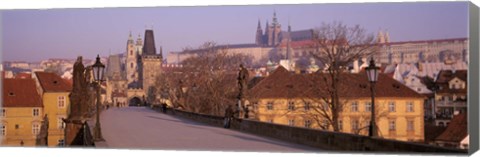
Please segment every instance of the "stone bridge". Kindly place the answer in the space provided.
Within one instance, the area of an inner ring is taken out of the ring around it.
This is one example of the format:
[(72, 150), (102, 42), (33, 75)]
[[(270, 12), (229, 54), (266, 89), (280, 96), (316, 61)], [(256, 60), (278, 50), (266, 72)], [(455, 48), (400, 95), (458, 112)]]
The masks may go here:
[(152, 109), (145, 107), (130, 107), (126, 108), (112, 108), (102, 112), (101, 117), (102, 132), (106, 142), (95, 142), (96, 147), (103, 148), (159, 149), (162, 150), (199, 150), (222, 151), (244, 151), (267, 152), (316, 152), (336, 150), (337, 151), (366, 151), (389, 152), (430, 152), (467, 155), (468, 151), (464, 150), (446, 148), (435, 146), (398, 141), (365, 137), (356, 135), (318, 130), (298, 127), (293, 127), (249, 120), (236, 119), (232, 122), (232, 126), (229, 130), (222, 127), (223, 118), (209, 115), (204, 115), (177, 110), (169, 110), (166, 114), (158, 112), (158, 109)]

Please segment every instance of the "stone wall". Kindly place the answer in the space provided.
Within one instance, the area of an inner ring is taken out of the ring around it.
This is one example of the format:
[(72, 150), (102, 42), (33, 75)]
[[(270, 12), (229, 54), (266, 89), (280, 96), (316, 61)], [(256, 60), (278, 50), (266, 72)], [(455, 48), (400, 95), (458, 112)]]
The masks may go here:
[[(279, 139), (284, 141), (307, 145), (321, 149), (330, 150), (353, 151), (367, 151), (386, 152), (390, 153), (394, 152), (403, 153), (415, 152), (436, 153), (449, 153), (456, 154), (461, 153), (466, 155), (469, 152), (466, 150), (447, 148), (425, 144), (383, 139), (344, 133), (335, 132), (299, 127), (293, 127), (289, 126), (242, 119), (234, 119), (231, 125), (231, 129), (237, 130), (243, 132), (264, 136)], [(215, 126), (222, 127), (223, 123), (223, 117), (200, 114), (177, 110), (168, 110), (167, 114), (190, 119), (195, 121), (209, 124)], [(154, 110), (160, 111), (160, 108), (154, 107)]]

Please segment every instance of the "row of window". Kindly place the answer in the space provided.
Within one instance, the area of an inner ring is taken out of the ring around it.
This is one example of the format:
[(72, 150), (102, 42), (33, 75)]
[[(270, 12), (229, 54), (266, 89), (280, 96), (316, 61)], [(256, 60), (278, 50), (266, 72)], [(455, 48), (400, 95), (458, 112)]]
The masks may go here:
[[(353, 103), (352, 101), (350, 108), (350, 112), (359, 112), (359, 105), (358, 101), (354, 101)], [(406, 105), (406, 112), (414, 112), (414, 103), (412, 102), (407, 102)], [(389, 102), (388, 104), (388, 108), (389, 112), (396, 112), (396, 103), (394, 102)], [(296, 110), (295, 103), (296, 102), (290, 101), (288, 103), (288, 109), (289, 111), (293, 111)], [(307, 111), (311, 109), (311, 103), (309, 102), (305, 102), (303, 107), (305, 111)], [(371, 110), (371, 102), (366, 102), (365, 105), (365, 110), (366, 112), (370, 112)], [(273, 103), (274, 102), (270, 101), (268, 102), (267, 103), (267, 110), (273, 110), (274, 108)], [(319, 107), (324, 110), (328, 110), (330, 104), (324, 103)], [(254, 107), (258, 107), (258, 103), (254, 103)]]
[[(369, 128), (370, 123), (371, 122), (367, 121), (362, 128), (360, 125), (359, 119), (358, 121), (357, 119), (351, 121), (351, 126), (352, 132), (356, 132), (360, 129), (365, 128)], [(388, 127), (389, 131), (396, 131), (397, 127), (397, 124), (395, 119), (391, 119), (388, 123)], [(407, 120), (407, 126), (406, 128), (408, 132), (410, 132), (414, 131), (414, 120)], [(321, 126), (320, 125), (321, 128), (328, 129), (330, 125), (329, 121), (327, 120), (323, 120)], [(303, 124), (304, 124), (304, 127), (309, 128), (311, 127), (312, 123), (312, 121), (310, 120), (305, 120)], [(338, 127), (341, 132), (343, 129), (343, 122), (342, 120), (338, 120)], [(288, 125), (291, 126), (295, 126), (295, 119), (289, 119), (288, 121)], [(269, 119), (268, 122), (273, 123), (273, 119)]]
[[(65, 96), (59, 96), (57, 100), (58, 100), (57, 104), (59, 108), (64, 108), (66, 103)], [(40, 110), (38, 108), (34, 108), (33, 110), (32, 108), (32, 115), (35, 116), (39, 116), (40, 114)], [(2, 117), (6, 117), (6, 109), (2, 109), (0, 113), (1, 118)]]
[[(32, 126), (32, 132), (34, 135), (38, 135), (40, 133), (40, 129), (41, 125), (38, 123), (33, 123)], [(58, 118), (57, 124), (58, 128), (59, 129), (63, 129), (65, 128), (65, 124), (62, 119), (63, 118)], [(5, 136), (6, 134), (6, 126), (2, 124), (0, 128), (0, 135)], [(20, 129), (20, 125), (19, 124), (15, 124), (15, 129)]]

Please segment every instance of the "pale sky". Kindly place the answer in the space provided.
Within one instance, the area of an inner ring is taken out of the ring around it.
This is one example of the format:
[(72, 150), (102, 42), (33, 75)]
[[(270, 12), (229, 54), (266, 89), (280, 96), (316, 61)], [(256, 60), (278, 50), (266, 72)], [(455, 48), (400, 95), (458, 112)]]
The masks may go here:
[(388, 30), (391, 41), (405, 41), (468, 37), (468, 2), (422, 2), (410, 3), (366, 3), (332, 4), (266, 5), (225, 6), (167, 7), (108, 8), (80, 9), (15, 10), (1, 10), (2, 47), (1, 52), (5, 61), (38, 61), (50, 58), (74, 58), (82, 54), (86, 58), (93, 58), (98, 54), (105, 56), (111, 53), (121, 53), (125, 52), (127, 38), (130, 31), (137, 37), (140, 33), (142, 37), (146, 27), (154, 29), (157, 52), (162, 45), (164, 53), (174, 51), (181, 51), (185, 46), (196, 47), (207, 41), (213, 41), (219, 44), (237, 44), (254, 43), (256, 28), (259, 19), (264, 30), (266, 19), (271, 23), (274, 10), (277, 12), (277, 16), (283, 30), (287, 29), (288, 22), (292, 27), (292, 31), (319, 27), (323, 22), (328, 23), (339, 21), (351, 26), (358, 24), (374, 34), (380, 29)]

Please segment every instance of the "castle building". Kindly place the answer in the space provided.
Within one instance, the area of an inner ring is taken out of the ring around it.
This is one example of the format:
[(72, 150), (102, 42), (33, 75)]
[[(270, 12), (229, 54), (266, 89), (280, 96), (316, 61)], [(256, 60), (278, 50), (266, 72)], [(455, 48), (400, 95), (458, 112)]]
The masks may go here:
[[(276, 63), (286, 59), (295, 64), (302, 64), (302, 66), (294, 66), (297, 68), (307, 68), (311, 55), (316, 50), (312, 47), (315, 29), (308, 29), (292, 31), (290, 23), (286, 31), (282, 30), (281, 25), (276, 16), (276, 12), (274, 12), (271, 25), (267, 20), (264, 31), (262, 28), (262, 22), (258, 20), (257, 26), (254, 38), (254, 43), (246, 44), (234, 44), (220, 45), (217, 47), (226, 48), (228, 53), (237, 54), (243, 54), (252, 57), (253, 67), (259, 67), (263, 66), (269, 61)], [(376, 43), (380, 48), (379, 52), (374, 57), (377, 63), (386, 64), (428, 63), (451, 62), (459, 61), (468, 63), (468, 38), (435, 39), (429, 40), (405, 41), (400, 41), (392, 42), (391, 37), (388, 31), (379, 30), (376, 36)], [(180, 63), (187, 58), (194, 56), (202, 50), (194, 50), (170, 53), (166, 60), (170, 63)]]

